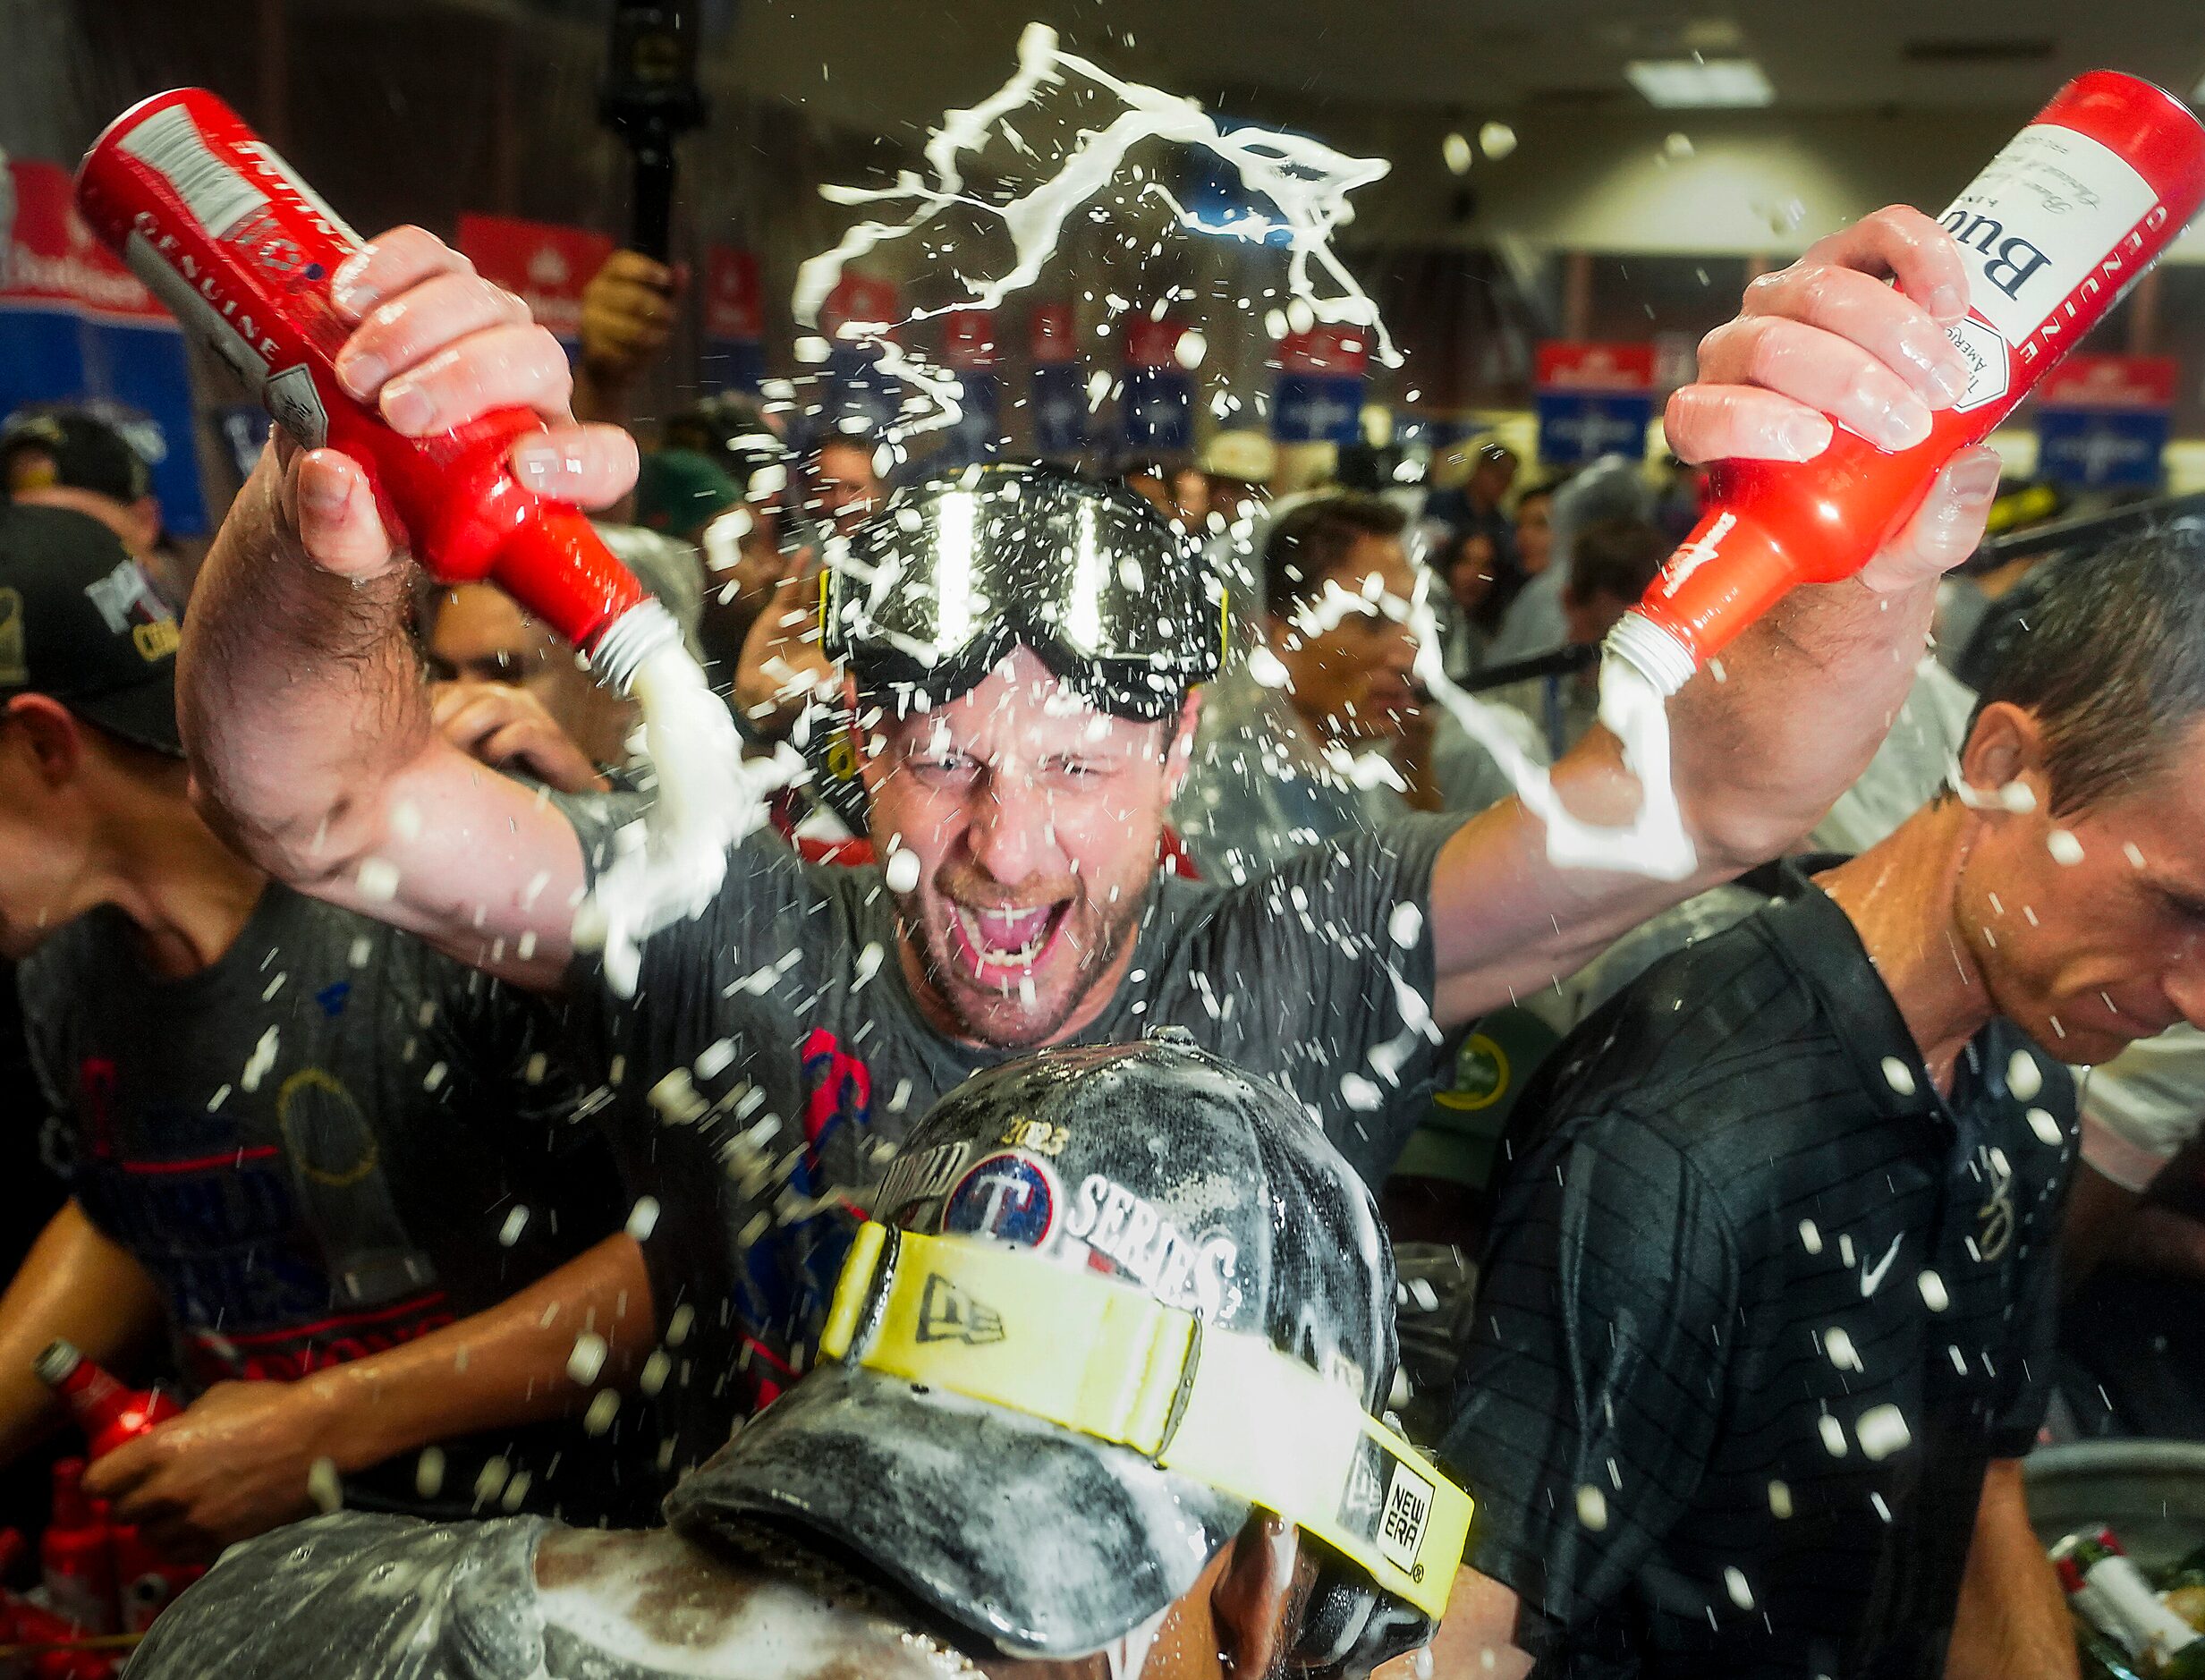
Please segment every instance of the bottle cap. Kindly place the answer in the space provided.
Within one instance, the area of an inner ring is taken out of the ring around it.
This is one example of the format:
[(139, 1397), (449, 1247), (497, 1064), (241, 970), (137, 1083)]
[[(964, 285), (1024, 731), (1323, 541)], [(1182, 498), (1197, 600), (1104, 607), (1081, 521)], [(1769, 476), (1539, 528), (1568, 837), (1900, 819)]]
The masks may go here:
[(40, 1381), (50, 1387), (58, 1386), (71, 1376), (83, 1361), (81, 1352), (69, 1340), (57, 1338), (48, 1345), (33, 1361), (32, 1370)]

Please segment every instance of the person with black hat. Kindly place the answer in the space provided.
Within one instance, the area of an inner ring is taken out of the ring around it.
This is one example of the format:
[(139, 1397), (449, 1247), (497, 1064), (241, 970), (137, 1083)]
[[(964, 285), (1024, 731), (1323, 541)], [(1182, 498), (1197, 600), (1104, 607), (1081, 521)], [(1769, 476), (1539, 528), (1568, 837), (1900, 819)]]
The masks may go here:
[[(534, 1507), (619, 1512), (647, 1481), (564, 1423), (513, 1428), (586, 1405), (590, 1390), (565, 1375), (580, 1319), (592, 1303), (615, 1374), (648, 1352), (647, 1284), (599, 1144), (585, 1126), (541, 1123), (565, 1082), (546, 1075), (555, 1040), (527, 1000), (394, 929), (293, 893), (229, 849), (192, 808), (174, 703), (177, 624), (111, 530), (72, 510), (0, 506), (0, 955), (15, 961), (28, 1034), (69, 1196), (0, 1302), (0, 1461), (16, 1455), (63, 1420), (31, 1364), (55, 1336), (107, 1362), (160, 1335), (193, 1403), (180, 1418), (98, 1460), (86, 1485), (160, 1543), (201, 1550), (310, 1511), (317, 1464), (329, 1489), (400, 1509), (462, 1512), (482, 1491)], [(570, 1314), (549, 1328), (538, 1322), (555, 1300)], [(432, 1479), (413, 1455), (434, 1447)]]
[(0, 425), (0, 487), (6, 499), (30, 505), (70, 507), (91, 515), (113, 530), (147, 572), (172, 611), (181, 612), (190, 587), (190, 568), (165, 539), (161, 506), (152, 492), (150, 468), (122, 428), (86, 407), (56, 405), (19, 410)]
[[(818, 1364), (678, 1487), (666, 1507), (671, 1533), (589, 1534), (529, 1519), (453, 1529), (347, 1514), (236, 1550), (157, 1624), (131, 1666), (134, 1680), (246, 1672), (267, 1680), (421, 1680), (528, 1674), (560, 1677), (1056, 1675), (1174, 1680), (1297, 1672), (1355, 1676), (1427, 1640), (1462, 1555), (1470, 1505), (1383, 1417), (1395, 1365), (1394, 1268), (1369, 1191), (1285, 1093), (1167, 1034), (1144, 1044), (1047, 1051), (974, 1076), (920, 1120), (879, 1187), (832, 1296)], [(280, 1593), (282, 1618), (256, 1612)]]
[[(1513, 799), (1465, 823), (1429, 815), (1316, 850), (1231, 889), (1168, 878), (1158, 864), (1165, 810), (1192, 742), (1191, 691), (1217, 671), (1226, 604), (1185, 536), (1138, 500), (1045, 467), (993, 463), (906, 486), (833, 564), (822, 628), (844, 666), (877, 868), (809, 869), (768, 836), (743, 842), (703, 912), (650, 938), (632, 974), (577, 955), (572, 916), (630, 815), (485, 778), (433, 736), (402, 615), (408, 578), (353, 462), (277, 440), (233, 508), (199, 584), (184, 695), (201, 789), (267, 868), (312, 892), (413, 928), (516, 981), (569, 993), (616, 1090), (630, 1159), (667, 1209), (651, 1253), (659, 1311), (698, 1306), (691, 1413), (717, 1432), (741, 1395), (768, 1396), (803, 1354), (843, 1255), (835, 1198), (869, 1183), (913, 1110), (971, 1072), (1040, 1044), (1118, 1039), (1166, 1021), (1293, 1090), (1361, 1172), (1381, 1178), (1413, 1119), (1444, 1032), (1574, 968), (1630, 924), (1785, 847), (1859, 773), (1903, 696), (1941, 569), (1971, 551), (1989, 493), (1986, 451), (1958, 457), (1862, 580), (1795, 591), (1669, 705), (1675, 786), (1701, 868), (1680, 882), (1554, 865), (1540, 822)], [(1941, 332), (1916, 297), (1959, 297), (1963, 272), (1950, 236), (1912, 210), (1873, 216), (1752, 301), (1671, 406), (1670, 437), (1696, 454), (1811, 455), (1833, 425), (1808, 399), (1828, 392), (1840, 422), (1927, 428)], [(555, 428), (514, 445), (526, 481), (589, 504), (625, 491), (636, 462), (624, 434), (569, 426), (563, 358), (439, 241), (414, 228), (388, 233), (346, 264), (335, 295), (357, 325), (335, 365), (350, 389), (424, 430), (459, 425), (488, 404), (531, 403)], [(1560, 798), (1588, 819), (1620, 821), (1641, 799), (1614, 738), (1597, 730), (1554, 773)], [(1752, 337), (1774, 321), (1801, 339), (1780, 388), (1751, 382)], [(1808, 320), (1819, 286), (1871, 267), (1901, 287), (1844, 285), (1845, 309)]]

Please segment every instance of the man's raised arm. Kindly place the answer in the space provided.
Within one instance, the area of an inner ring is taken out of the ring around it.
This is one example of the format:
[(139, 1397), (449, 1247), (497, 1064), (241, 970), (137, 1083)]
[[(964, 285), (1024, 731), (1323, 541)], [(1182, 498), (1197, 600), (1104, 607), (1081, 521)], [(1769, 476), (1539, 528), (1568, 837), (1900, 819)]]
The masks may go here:
[[(1675, 788), (1701, 867), (1681, 883), (1549, 863), (1543, 824), (1512, 799), (1473, 819), (1450, 840), (1435, 867), (1430, 900), (1438, 985), (1434, 1014), (1445, 1024), (1468, 1020), (1571, 973), (1624, 929), (1796, 844), (1866, 766), (1907, 692), (1928, 632), (1938, 578), (1974, 550), (1997, 484), (1997, 457), (1980, 447), (1956, 454), (1907, 526), (1852, 581), (1796, 589), (1724, 653), (1720, 675), (1698, 675), (1669, 702)], [(1831, 440), (1831, 419), (1884, 447), (1905, 447), (1927, 437), (1932, 408), (1947, 407), (1964, 384), (1957, 356), (1939, 325), (1964, 310), (1965, 273), (1950, 235), (1918, 211), (1887, 208), (1814, 245), (1795, 265), (1752, 283), (1739, 317), (1702, 341), (1698, 380), (1675, 394), (1665, 419), (1670, 447), (1684, 459), (1811, 460)], [(1636, 813), (1640, 792), (1613, 734), (1597, 728), (1554, 768), (1555, 786), (1568, 808), (1586, 819), (1622, 825)]]
[[(277, 436), (232, 509), (201, 572), (185, 626), (179, 667), (179, 708), (201, 804), (216, 825), (266, 869), (304, 891), (420, 933), (456, 955), (527, 985), (554, 987), (564, 972), (583, 861), (571, 824), (530, 789), (479, 766), (438, 735), (403, 620), (410, 561), (394, 548), (360, 467), (336, 450), (303, 452)], [(496, 406), (530, 406), (554, 428), (517, 441), (513, 467), (531, 489), (595, 506), (619, 496), (634, 479), (634, 445), (617, 428), (572, 425), (565, 356), (516, 299), (476, 276), (465, 259), (417, 228), (389, 233), (340, 269), (333, 297), (360, 324), (336, 363), (338, 377), (400, 432), (419, 437), (452, 428)]]

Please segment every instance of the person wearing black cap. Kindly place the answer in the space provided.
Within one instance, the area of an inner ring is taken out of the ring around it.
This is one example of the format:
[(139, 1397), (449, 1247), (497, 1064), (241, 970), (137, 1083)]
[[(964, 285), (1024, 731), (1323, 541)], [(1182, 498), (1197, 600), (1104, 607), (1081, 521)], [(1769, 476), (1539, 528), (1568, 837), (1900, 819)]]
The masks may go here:
[(181, 612), (189, 586), (189, 574), (181, 556), (165, 543), (162, 510), (152, 492), (148, 464), (123, 431), (98, 414), (83, 408), (55, 406), (20, 410), (0, 425), (0, 485), (7, 499), (28, 505), (70, 507), (91, 515), (113, 530), (148, 573), (171, 609)]
[[(157, 1624), (131, 1665), (134, 1680), (244, 1672), (266, 1680), (423, 1680), (531, 1674), (557, 1679), (975, 1675), (1260, 1680), (1284, 1671), (1351, 1677), (1425, 1642), (1459, 1563), (1470, 1505), (1381, 1415), (1395, 1364), (1393, 1266), (1369, 1191), (1285, 1093), (1171, 1036), (1163, 1042), (1045, 1052), (973, 1077), (921, 1118), (880, 1186), (835, 1292), (819, 1364), (677, 1488), (666, 1507), (672, 1533), (589, 1534), (530, 1519), (452, 1529), (347, 1514), (237, 1549)], [(281, 1618), (255, 1612), (280, 1594)]]
[[(17, 1455), (62, 1420), (31, 1363), (55, 1336), (105, 1362), (161, 1333), (193, 1403), (181, 1418), (98, 1460), (86, 1485), (157, 1540), (196, 1551), (309, 1511), (315, 1464), (386, 1507), (454, 1512), (519, 1484), (515, 1503), (614, 1512), (626, 1507), (619, 1463), (564, 1424), (505, 1430), (587, 1404), (588, 1389), (564, 1377), (578, 1324), (538, 1325), (548, 1300), (595, 1300), (615, 1373), (647, 1337), (640, 1261), (598, 1143), (584, 1127), (539, 1124), (564, 1082), (527, 1080), (552, 1042), (528, 1001), (394, 929), (296, 895), (229, 850), (192, 808), (174, 709), (175, 623), (112, 531), (67, 509), (0, 506), (0, 955), (15, 961), (28, 1035), (70, 1194), (0, 1302), (0, 1461)], [(434, 1445), (441, 1472), (425, 1478), (412, 1455)], [(638, 1296), (624, 1329), (612, 1309), (621, 1289)], [(587, 1248), (577, 1272), (552, 1285), (545, 1276)], [(505, 1136), (525, 1112), (532, 1123), (524, 1146)]]
[[(577, 955), (572, 913), (631, 815), (486, 778), (435, 738), (401, 615), (408, 580), (354, 463), (277, 440), (233, 508), (199, 583), (184, 694), (200, 786), (271, 870), (334, 901), (397, 921), (522, 984), (566, 991), (609, 1079), (630, 1162), (666, 1207), (650, 1252), (658, 1311), (695, 1310), (691, 1416), (716, 1433), (746, 1396), (768, 1396), (803, 1357), (845, 1248), (836, 1199), (869, 1183), (916, 1109), (971, 1072), (1044, 1043), (1113, 1041), (1166, 1022), (1293, 1090), (1360, 1172), (1380, 1179), (1416, 1116), (1444, 1033), (1575, 967), (1630, 924), (1785, 847), (1859, 771), (1902, 699), (1940, 570), (1970, 551), (1988, 494), (1985, 452), (1959, 456), (1863, 580), (1795, 592), (1670, 704), (1675, 782), (1701, 868), (1673, 883), (1554, 865), (1540, 821), (1511, 800), (1466, 823), (1428, 815), (1313, 851), (1235, 887), (1200, 887), (1161, 870), (1163, 817), (1192, 738), (1190, 692), (1217, 671), (1226, 604), (1185, 536), (1139, 500), (1046, 467), (998, 462), (905, 486), (833, 566), (821, 629), (844, 663), (877, 868), (809, 869), (768, 835), (741, 844), (703, 911), (606, 962)], [(1955, 295), (1963, 274), (1949, 235), (1911, 210), (1870, 217), (1781, 284), (1767, 284), (1672, 405), (1670, 437), (1697, 454), (1801, 457), (1832, 434), (1806, 396), (1840, 390), (1839, 419), (1873, 428), (1929, 426), (1936, 322), (1911, 296)], [(505, 326), (514, 307), (428, 233), (391, 233), (346, 264), (336, 295), (359, 323), (335, 365), (362, 401), (385, 401), (417, 428), (459, 425), (490, 403), (531, 403), (556, 429), (516, 444), (515, 471), (586, 504), (625, 491), (633, 445), (614, 432), (566, 427), (564, 376), (540, 329)], [(1555, 771), (1559, 795), (1583, 816), (1619, 821), (1641, 798), (1614, 738), (1598, 730)], [(1782, 389), (1748, 383), (1752, 335), (1776, 319), (1802, 340)], [(1824, 279), (1895, 270), (1906, 287), (1851, 287), (1834, 326), (1802, 320)], [(393, 819), (402, 802), (436, 812), (419, 826)], [(1879, 352), (1904, 341), (1930, 361)]]

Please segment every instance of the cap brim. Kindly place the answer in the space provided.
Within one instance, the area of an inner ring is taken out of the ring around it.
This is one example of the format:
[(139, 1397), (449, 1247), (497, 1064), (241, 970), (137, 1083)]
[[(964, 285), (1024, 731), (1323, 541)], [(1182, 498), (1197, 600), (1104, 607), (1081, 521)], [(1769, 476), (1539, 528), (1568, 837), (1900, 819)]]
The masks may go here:
[(130, 742), (177, 759), (185, 756), (176, 719), (174, 658), (169, 658), (160, 675), (153, 680), (95, 696), (64, 698), (62, 703), (71, 710)]
[(666, 1505), (669, 1523), (686, 1532), (746, 1518), (808, 1529), (859, 1557), (934, 1611), (1014, 1656), (1065, 1659), (1098, 1651), (1179, 1599), (1246, 1522), (1247, 1504), (1159, 1469), (1141, 1455), (1019, 1414), (844, 1364), (826, 1364), (784, 1395), (675, 1489)]

